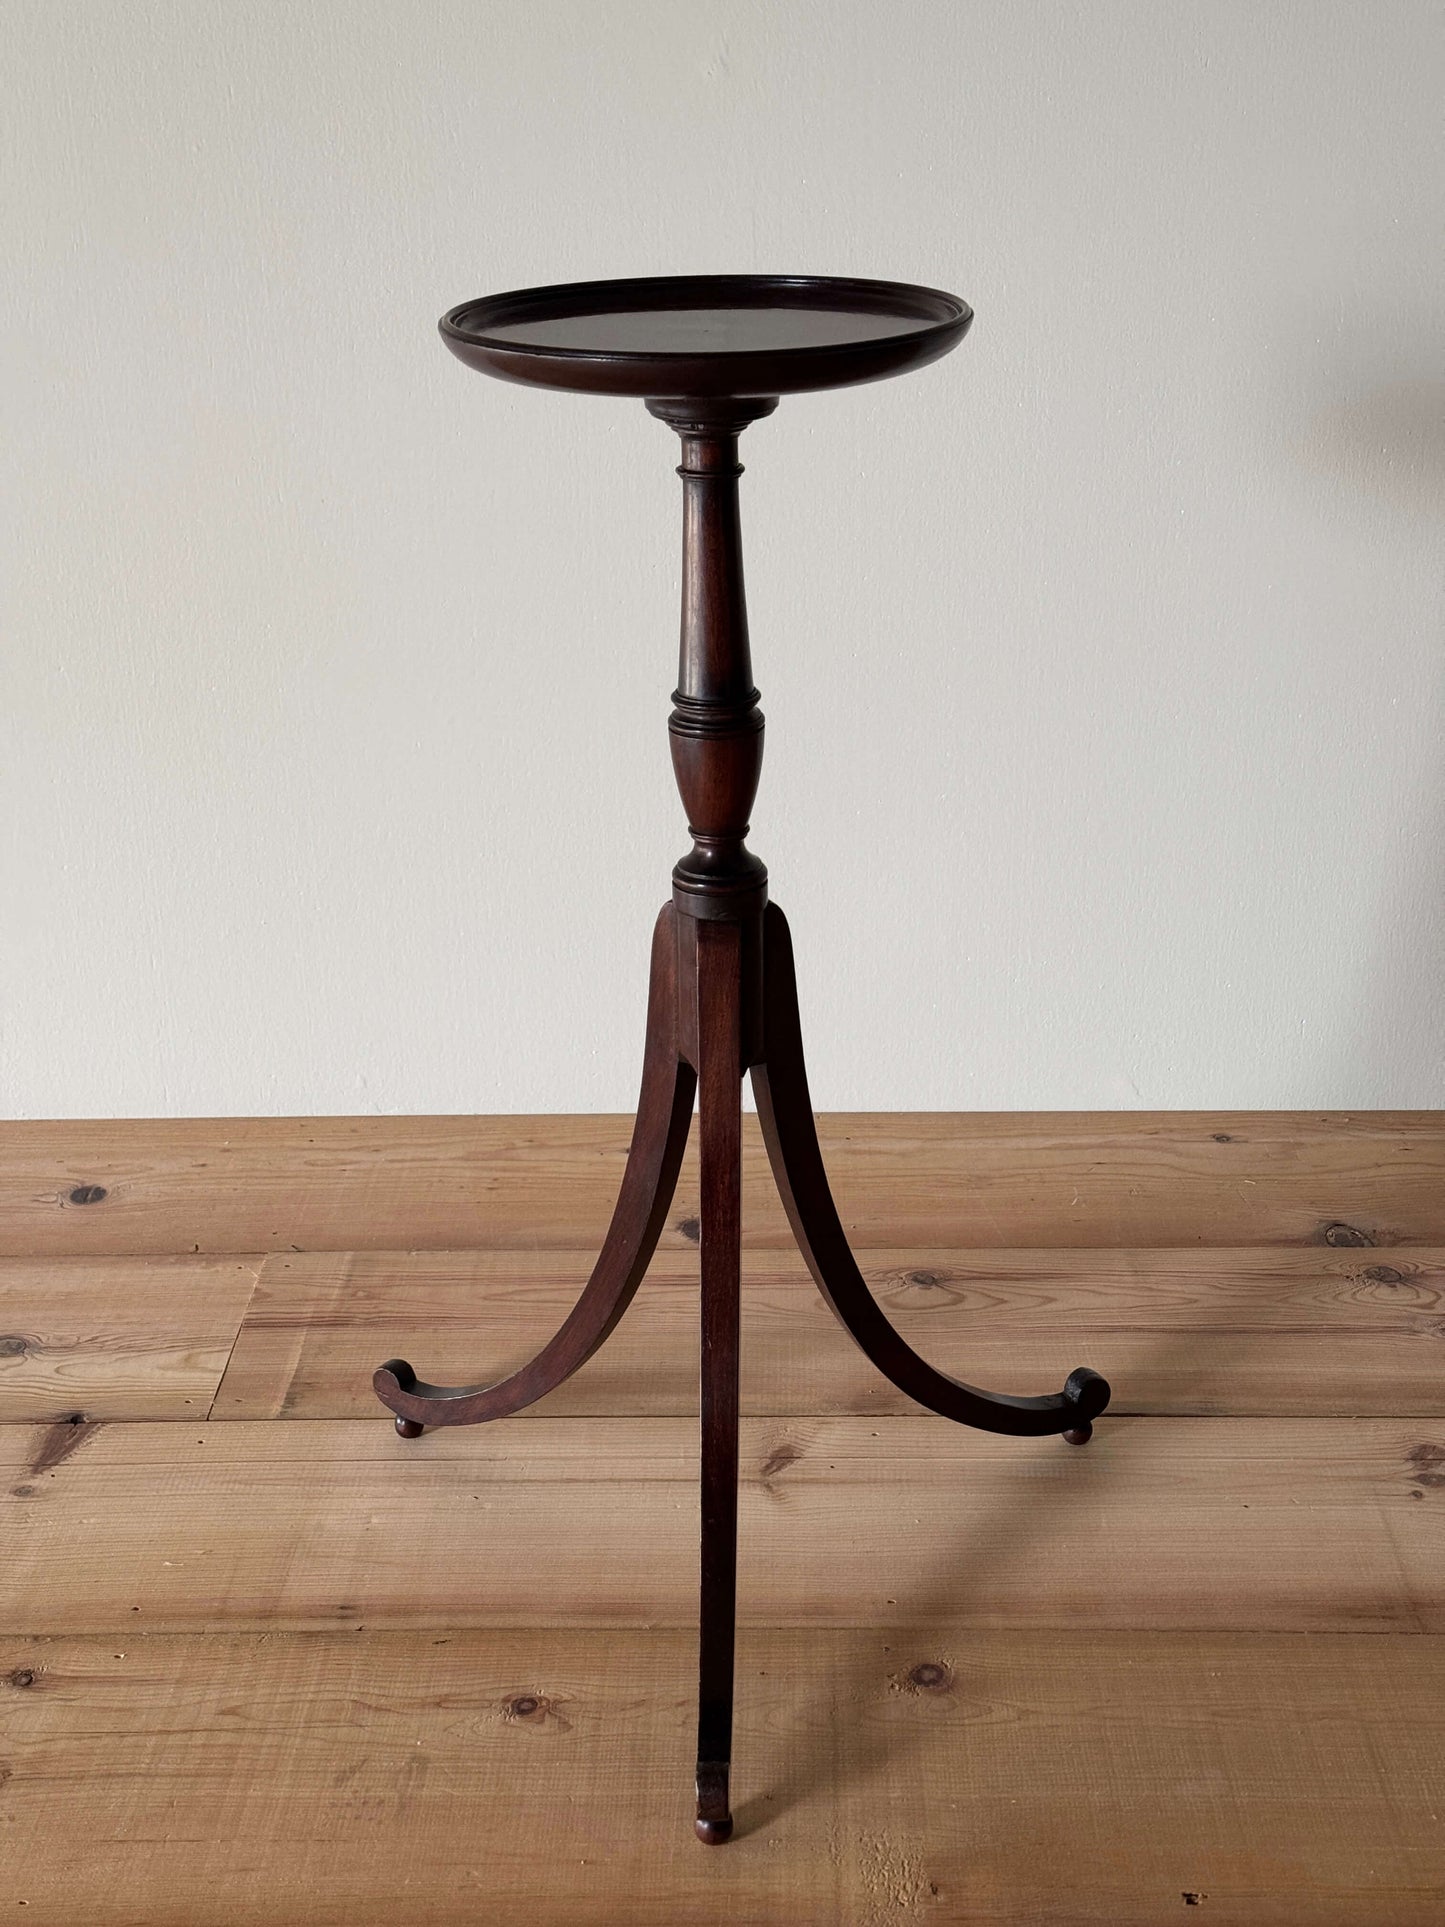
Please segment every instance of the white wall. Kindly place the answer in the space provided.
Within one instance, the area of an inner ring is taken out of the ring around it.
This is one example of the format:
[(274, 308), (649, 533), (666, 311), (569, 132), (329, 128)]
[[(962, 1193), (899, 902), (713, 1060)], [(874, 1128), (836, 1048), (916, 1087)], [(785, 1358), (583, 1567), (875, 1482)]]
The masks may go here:
[(1429, 0), (836, 0), (504, 0), (11, 0), (4, 13), (4, 996), (0, 1102), (9, 1115), (629, 1109), (635, 1094), (649, 925), (685, 839), (667, 757), (681, 515), (673, 437), (636, 405), (526, 392), (468, 374), (437, 343), (436, 314), (470, 294), (555, 279), (709, 269), (831, 272), (916, 278), (964, 293), (979, 316), (962, 349), (930, 371), (867, 390), (790, 401), (744, 439), (752, 632), (770, 739), (753, 840), (794, 925), (820, 1107), (1424, 1106), (1445, 1103), (1445, 618), (1445, 118), (1445, 9)]

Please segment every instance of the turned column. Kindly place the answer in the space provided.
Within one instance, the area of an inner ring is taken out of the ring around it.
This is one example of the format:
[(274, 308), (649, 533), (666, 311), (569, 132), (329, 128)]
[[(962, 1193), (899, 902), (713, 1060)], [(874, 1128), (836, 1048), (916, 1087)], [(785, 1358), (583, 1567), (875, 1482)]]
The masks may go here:
[(694, 847), (673, 869), (674, 903), (685, 916), (708, 919), (755, 918), (766, 900), (766, 868), (744, 845), (761, 770), (764, 722), (753, 682), (744, 589), (738, 492), (738, 437), (745, 425), (775, 409), (775, 399), (710, 403), (649, 401), (649, 411), (673, 427), (683, 442), (679, 471), (684, 487), (684, 546), (679, 675), (669, 727), (674, 770)]

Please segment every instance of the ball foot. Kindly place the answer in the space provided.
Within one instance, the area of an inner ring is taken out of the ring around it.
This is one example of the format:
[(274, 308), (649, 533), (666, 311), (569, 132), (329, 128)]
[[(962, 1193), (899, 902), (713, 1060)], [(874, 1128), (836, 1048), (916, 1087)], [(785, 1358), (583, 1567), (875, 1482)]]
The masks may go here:
[(729, 1815), (721, 1819), (707, 1819), (700, 1817), (695, 1821), (695, 1830), (698, 1838), (706, 1844), (713, 1845), (725, 1844), (731, 1837), (733, 1830), (733, 1818)]
[(395, 1430), (402, 1439), (413, 1439), (422, 1435), (425, 1429), (422, 1423), (398, 1415), (395, 1420)]
[(1087, 1444), (1093, 1435), (1093, 1427), (1091, 1422), (1086, 1422), (1078, 1426), (1065, 1431), (1061, 1435), (1065, 1442), (1077, 1446)]

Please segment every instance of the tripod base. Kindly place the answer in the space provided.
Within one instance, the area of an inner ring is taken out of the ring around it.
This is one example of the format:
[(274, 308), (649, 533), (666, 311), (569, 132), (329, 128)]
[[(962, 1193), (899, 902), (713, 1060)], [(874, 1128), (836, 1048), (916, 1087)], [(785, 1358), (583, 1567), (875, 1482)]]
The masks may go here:
[(616, 1208), (593, 1273), (565, 1323), (529, 1364), (496, 1383), (446, 1387), (424, 1384), (406, 1361), (392, 1360), (375, 1372), (374, 1387), (403, 1437), (415, 1438), (428, 1427), (482, 1422), (516, 1413), (562, 1383), (599, 1347), (626, 1310), (650, 1261), (670, 1206), (698, 1092), (701, 1148), (701, 1554), (697, 1835), (708, 1845), (730, 1838), (729, 1769), (731, 1760), (736, 1582), (740, 1262), (741, 1080), (750, 1071), (770, 1164), (800, 1249), (825, 1300), (871, 1361), (900, 1389), (939, 1415), (984, 1430), (1086, 1443), (1110, 1396), (1107, 1382), (1086, 1367), (1075, 1370), (1057, 1395), (1019, 1397), (983, 1391), (937, 1370), (906, 1344), (874, 1299), (849, 1248), (824, 1172), (805, 1074), (790, 933), (781, 911), (771, 904), (742, 919), (697, 918), (668, 904), (654, 931), (646, 1052), (637, 1120)]

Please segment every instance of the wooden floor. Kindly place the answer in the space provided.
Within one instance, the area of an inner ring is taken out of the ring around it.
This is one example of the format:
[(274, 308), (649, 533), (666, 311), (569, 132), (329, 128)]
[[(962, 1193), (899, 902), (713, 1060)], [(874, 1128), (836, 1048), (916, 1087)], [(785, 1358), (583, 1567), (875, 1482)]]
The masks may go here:
[(872, 1373), (815, 1297), (748, 1137), (736, 1840), (711, 1852), (691, 1837), (695, 1578), (696, 1170), (690, 1164), (652, 1275), (613, 1341), (566, 1388), (518, 1419), (401, 1442), (369, 1394), (370, 1369), (398, 1351), (435, 1379), (502, 1373), (548, 1336), (585, 1275), (619, 1176), (629, 1126), (621, 1118), (3, 1125), (0, 1145), (0, 1915), (36, 1927), (369, 1927), (960, 1923), (1148, 1927), (1172, 1921), (1440, 1927), (1445, 1904), (1445, 1114), (827, 1118), (823, 1143), (865, 1272), (906, 1334), (932, 1361), (1002, 1390), (1052, 1390), (1081, 1362), (1114, 1381), (1115, 1403), (1087, 1449), (979, 1436), (918, 1412)]

